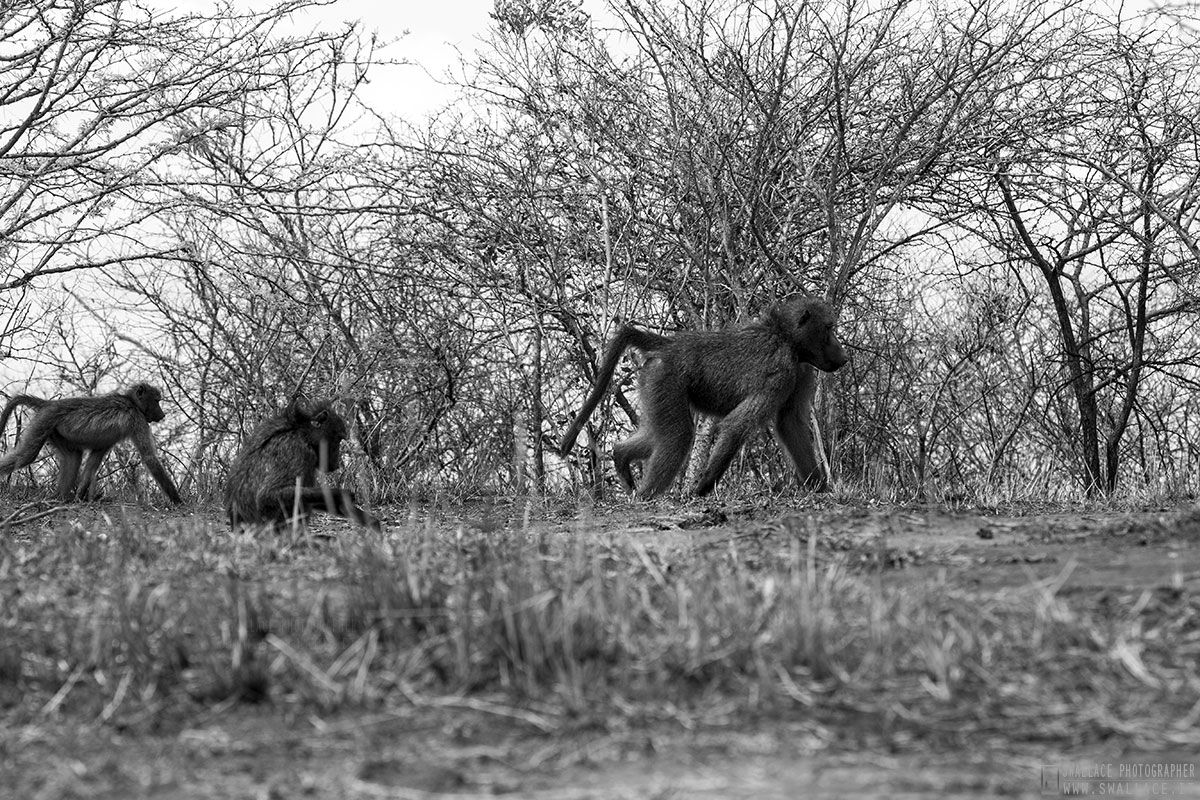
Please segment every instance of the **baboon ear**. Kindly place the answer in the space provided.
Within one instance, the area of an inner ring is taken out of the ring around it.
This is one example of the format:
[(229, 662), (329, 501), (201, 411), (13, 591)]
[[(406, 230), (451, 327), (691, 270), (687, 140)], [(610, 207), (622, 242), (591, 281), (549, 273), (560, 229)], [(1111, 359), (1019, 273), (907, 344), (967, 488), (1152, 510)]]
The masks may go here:
[(328, 409), (322, 409), (311, 418), (311, 424), (315, 427), (324, 427), (327, 422), (329, 417), (329, 413)]
[(300, 395), (294, 395), (289, 400), (286, 407), (286, 413), (292, 418), (298, 420), (304, 419), (308, 417), (308, 410), (307, 405), (304, 400)]

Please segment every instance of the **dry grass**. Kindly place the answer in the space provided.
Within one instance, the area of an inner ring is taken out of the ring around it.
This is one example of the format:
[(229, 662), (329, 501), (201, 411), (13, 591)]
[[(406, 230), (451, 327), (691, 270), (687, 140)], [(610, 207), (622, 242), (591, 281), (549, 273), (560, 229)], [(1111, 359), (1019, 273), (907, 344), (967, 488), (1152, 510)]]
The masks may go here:
[(748, 557), (735, 538), (722, 548), (662, 555), (640, 543), (581, 530), (557, 535), (530, 524), (448, 528), (419, 517), (381, 537), (343, 531), (337, 539), (235, 537), (213, 520), (152, 521), (135, 515), (82, 525), (61, 523), (0, 533), (0, 716), (8, 727), (56, 716), (121, 726), (163, 722), (234, 704), (264, 702), (323, 710), (438, 703), (494, 709), (548, 730), (613, 721), (674, 720), (689, 725), (794, 715), (823, 722), (837, 739), (855, 745), (950, 747), (979, 741), (1052, 741), (1068, 747), (1117, 737), (1139, 747), (1200, 744), (1200, 602), (1182, 591), (1063, 596), (1054, 580), (1016, 592), (982, 593), (945, 580), (895, 585), (876, 572), (850, 570), (862, 554), (830, 552), (821, 535), (776, 528), (754, 540), (770, 545), (770, 557)]

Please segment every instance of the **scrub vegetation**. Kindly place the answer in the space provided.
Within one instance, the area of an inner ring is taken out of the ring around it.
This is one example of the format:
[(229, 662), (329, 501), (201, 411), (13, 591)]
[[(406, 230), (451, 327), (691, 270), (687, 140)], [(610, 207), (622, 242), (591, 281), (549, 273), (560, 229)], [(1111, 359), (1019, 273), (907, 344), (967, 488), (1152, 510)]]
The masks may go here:
[[(0, 9), (0, 392), (50, 398), (102, 394), (145, 381), (163, 390), (154, 439), (185, 503), (168, 513), (133, 451), (114, 449), (97, 476), (101, 501), (56, 505), (51, 461), (20, 468), (0, 486), (0, 783), (23, 797), (439, 796), (506, 792), (533, 797), (704, 797), (895, 796), (895, 791), (1036, 796), (1038, 766), (1069, 756), (1195, 753), (1200, 710), (1194, 502), (1200, 465), (1200, 21), (1183, 5), (1136, 9), (1075, 0), (765, 2), (644, 0), (496, 0), (488, 32), (455, 69), (455, 101), (430, 119), (404, 122), (369, 100), (382, 83), (403, 94), (405, 41), (383, 42), (356, 25), (313, 26), (334, 4), (309, 0), (175, 12), (110, 0), (15, 0)], [(807, 493), (777, 444), (751, 436), (709, 498), (689, 494), (718, 431), (702, 424), (680, 479), (653, 503), (626, 499), (608, 454), (638, 426), (635, 357), (624, 358), (570, 453), (554, 451), (602, 370), (603, 346), (627, 323), (653, 336), (737, 327), (797, 293), (828, 301), (850, 361), (817, 381), (813, 458), (827, 458), (832, 494)], [(250, 432), (296, 397), (328, 400), (347, 424), (338, 480), (383, 526), (372, 531), (329, 518), (275, 532), (231, 531), (219, 506), (234, 458)], [(29, 419), (19, 410), (3, 435), (6, 454)], [(837, 758), (874, 758), (850, 778)]]

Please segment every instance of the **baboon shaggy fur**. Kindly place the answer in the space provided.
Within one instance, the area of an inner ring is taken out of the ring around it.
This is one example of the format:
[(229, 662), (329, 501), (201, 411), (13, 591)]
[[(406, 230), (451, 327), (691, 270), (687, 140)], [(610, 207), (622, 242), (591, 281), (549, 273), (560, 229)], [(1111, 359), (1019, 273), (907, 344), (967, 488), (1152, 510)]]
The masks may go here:
[(763, 425), (771, 425), (778, 441), (793, 462), (801, 483), (817, 490), (828, 490), (829, 478), (813, 412), (816, 378), (814, 368), (834, 372), (848, 361), (834, 330), (837, 321), (832, 308), (821, 299), (800, 297), (772, 306), (760, 320), (740, 329), (728, 331), (693, 331), (664, 336), (624, 324), (608, 345), (593, 389), (562, 441), (559, 452), (565, 457), (608, 387), (623, 350), (633, 346), (648, 357), (640, 372), (641, 424), (634, 434), (614, 447), (613, 458), (617, 474), (627, 490), (634, 492), (633, 462), (645, 462), (635, 495), (649, 499), (665, 491), (683, 466), (694, 439), (694, 412), (718, 419), (716, 441), (694, 490), (698, 496), (710, 493), (748, 437)]
[[(119, 442), (126, 439), (132, 441), (142, 460), (162, 490), (174, 504), (182, 503), (175, 484), (158, 457), (149, 424), (163, 420), (160, 390), (147, 383), (136, 383), (127, 390), (98, 396), (87, 396), (50, 400), (24, 394), (11, 397), (0, 415), (0, 435), (17, 406), (28, 406), (36, 411), (12, 453), (0, 459), (0, 477), (34, 463), (45, 443), (55, 450), (59, 463), (58, 497), (63, 500), (97, 498), (96, 475), (105, 455)], [(85, 450), (89, 452), (80, 483), (79, 472)]]
[(313, 511), (322, 511), (344, 517), (373, 529), (380, 529), (379, 520), (361, 508), (350, 490), (318, 485), (317, 474), (339, 470), (341, 442), (347, 437), (347, 424), (328, 402), (307, 403), (294, 399), (283, 411), (266, 420), (246, 439), (231, 469), (225, 491), (225, 506), (231, 526), (269, 524), (274, 528), (297, 516), (303, 518)]

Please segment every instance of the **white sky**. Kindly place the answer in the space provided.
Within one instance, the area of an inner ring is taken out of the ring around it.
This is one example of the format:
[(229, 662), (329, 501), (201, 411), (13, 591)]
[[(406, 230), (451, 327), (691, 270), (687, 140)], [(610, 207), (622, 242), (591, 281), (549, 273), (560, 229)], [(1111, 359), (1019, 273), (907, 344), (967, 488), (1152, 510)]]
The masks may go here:
[[(376, 32), (381, 42), (395, 41), (384, 53), (384, 57), (413, 63), (393, 68), (378, 68), (371, 73), (371, 82), (365, 89), (364, 98), (377, 112), (398, 114), (415, 123), (453, 99), (452, 91), (443, 85), (447, 71), (458, 62), (458, 50), (469, 57), (478, 47), (478, 41), (489, 29), (495, 0), (338, 0), (295, 18), (298, 30), (336, 30), (346, 22), (360, 19), (364, 33)], [(149, 0), (151, 5), (165, 11), (204, 13), (217, 5), (218, 0)], [(237, 0), (237, 7), (264, 8), (274, 4), (271, 0)]]
[(393, 58), (407, 60), (414, 63), (401, 67), (376, 70), (364, 97), (376, 110), (399, 114), (414, 122), (440, 107), (451, 99), (451, 93), (443, 84), (447, 70), (458, 63), (458, 52), (469, 55), (477, 49), (479, 38), (488, 32), (495, 0), (340, 0), (324, 10), (317, 24), (328, 29), (338, 23), (358, 19), (366, 33), (376, 32), (381, 41), (399, 40), (385, 52)]

